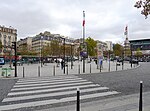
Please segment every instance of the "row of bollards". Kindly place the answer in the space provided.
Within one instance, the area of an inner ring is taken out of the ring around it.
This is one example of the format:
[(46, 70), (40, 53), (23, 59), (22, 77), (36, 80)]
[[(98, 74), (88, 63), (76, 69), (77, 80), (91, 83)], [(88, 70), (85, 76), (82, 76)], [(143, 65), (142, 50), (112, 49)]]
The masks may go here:
[[(41, 67), (39, 65), (37, 68), (37, 76), (40, 77), (41, 75)], [(52, 69), (52, 73), (54, 77), (56, 74), (56, 66), (54, 65)], [(78, 75), (79, 74), (81, 74), (81, 65), (79, 64), (77, 68)], [(23, 67), (22, 72), (22, 76), (24, 79), (25, 75), (25, 67)], [(69, 74), (69, 70), (68, 66), (64, 67), (66, 68), (66, 74), (68, 75)], [(90, 67), (89, 72), (90, 73), (92, 73), (92, 65), (90, 63), (89, 66), (90, 64), (89, 69)], [(100, 73), (102, 70), (102, 66), (101, 64), (99, 70), (100, 68)]]
[[(142, 95), (143, 85), (143, 81), (140, 81), (140, 91), (139, 104), (139, 111), (142, 111), (143, 107), (143, 100)], [(77, 90), (77, 94), (76, 107), (76, 111), (80, 111), (80, 91), (78, 87)]]

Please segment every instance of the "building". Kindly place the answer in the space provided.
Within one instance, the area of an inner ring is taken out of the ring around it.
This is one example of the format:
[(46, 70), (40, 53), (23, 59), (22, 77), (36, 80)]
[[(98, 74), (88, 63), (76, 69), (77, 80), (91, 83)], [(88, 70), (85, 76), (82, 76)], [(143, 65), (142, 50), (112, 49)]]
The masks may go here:
[(133, 56), (134, 55), (136, 55), (136, 52), (139, 51), (142, 53), (143, 57), (150, 57), (150, 39), (141, 39), (137, 40), (131, 40), (129, 41), (130, 43), (131, 48)]
[(20, 50), (24, 47), (27, 47), (27, 50), (31, 50), (32, 48), (32, 37), (28, 37), (24, 39), (20, 39), (17, 43), (17, 44), (19, 48), (18, 50)]
[[(74, 43), (74, 39), (62, 36), (59, 34), (53, 34), (46, 32), (47, 33), (43, 32), (45, 33), (40, 33), (40, 34), (35, 36), (35, 37), (32, 38), (32, 50), (36, 51), (38, 54), (39, 55), (41, 55), (41, 51), (43, 47), (50, 45), (51, 42), (55, 40), (58, 41), (59, 45), (63, 45), (65, 41), (65, 46), (67, 46), (71, 47), (72, 43)], [(58, 52), (58, 49), (57, 50)]]
[(12, 42), (16, 42), (17, 40), (17, 30), (10, 26), (9, 28), (4, 26), (0, 26), (0, 40), (3, 46), (2, 50), (1, 50), (0, 54), (3, 56), (11, 55), (13, 51), (12, 50)]

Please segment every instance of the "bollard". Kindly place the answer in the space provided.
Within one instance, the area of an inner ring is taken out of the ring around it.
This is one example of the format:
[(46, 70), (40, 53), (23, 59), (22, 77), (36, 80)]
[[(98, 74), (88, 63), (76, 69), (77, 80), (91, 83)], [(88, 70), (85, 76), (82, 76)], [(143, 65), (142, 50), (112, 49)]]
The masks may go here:
[(117, 61), (116, 63), (116, 72), (117, 70)]
[(24, 72), (24, 66), (23, 69), (23, 79), (25, 77)]
[(102, 66), (100, 63), (100, 71), (101, 73)]
[(55, 76), (55, 66), (54, 64), (53, 71), (53, 76)]
[(143, 81), (140, 81), (140, 92), (139, 105), (139, 111), (142, 111), (142, 91), (143, 85)]
[(68, 74), (68, 64), (67, 66), (67, 76)]
[(78, 87), (77, 89), (77, 110), (75, 111), (80, 111), (80, 91)]
[(78, 72), (80, 75), (80, 63), (78, 66)]
[(90, 74), (91, 72), (91, 63), (90, 65)]
[(40, 66), (38, 66), (38, 77), (40, 77)]

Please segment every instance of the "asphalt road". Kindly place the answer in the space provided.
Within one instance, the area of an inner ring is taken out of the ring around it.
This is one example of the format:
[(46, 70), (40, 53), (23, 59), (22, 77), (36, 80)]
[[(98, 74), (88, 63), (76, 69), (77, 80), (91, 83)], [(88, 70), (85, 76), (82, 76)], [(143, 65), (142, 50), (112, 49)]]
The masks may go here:
[(102, 73), (93, 74), (79, 75), (78, 76), (93, 82), (99, 84), (103, 86), (109, 87), (111, 89), (116, 91), (121, 92), (121, 95), (128, 95), (132, 94), (139, 93), (139, 89), (140, 81), (143, 81), (143, 91), (145, 92), (150, 91), (150, 63), (148, 62), (146, 63), (140, 63), (140, 66), (138, 68), (126, 70), (122, 71)]

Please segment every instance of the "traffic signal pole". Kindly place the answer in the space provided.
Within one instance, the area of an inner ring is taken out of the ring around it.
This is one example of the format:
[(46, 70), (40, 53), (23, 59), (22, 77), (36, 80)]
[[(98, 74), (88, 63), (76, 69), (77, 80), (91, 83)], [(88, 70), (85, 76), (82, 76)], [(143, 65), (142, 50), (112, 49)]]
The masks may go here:
[(15, 52), (15, 65), (14, 63), (15, 67), (15, 77), (17, 77), (17, 51), (16, 42), (11, 42), (14, 44), (12, 45)]

